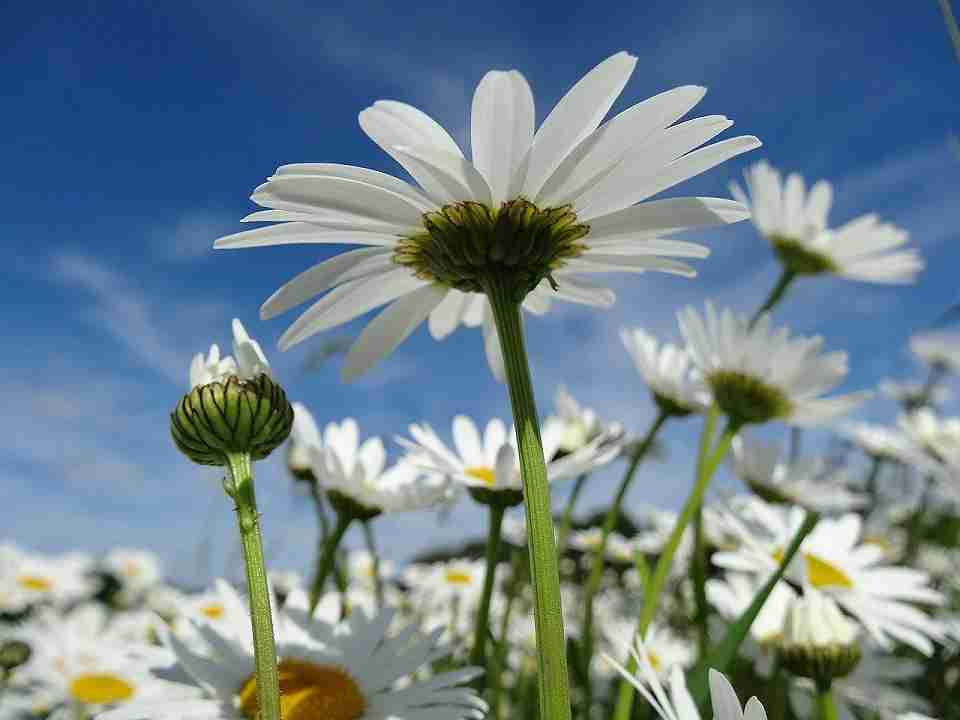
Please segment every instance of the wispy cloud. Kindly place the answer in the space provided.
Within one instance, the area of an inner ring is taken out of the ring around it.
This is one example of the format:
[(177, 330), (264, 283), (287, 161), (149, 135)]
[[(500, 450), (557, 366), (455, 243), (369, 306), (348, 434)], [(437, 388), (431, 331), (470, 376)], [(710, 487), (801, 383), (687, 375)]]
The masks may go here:
[(226, 213), (206, 210), (191, 210), (185, 212), (168, 226), (155, 228), (150, 234), (153, 245), (160, 258), (176, 262), (193, 262), (201, 258), (213, 255), (213, 243), (216, 238), (235, 230), (238, 219)]

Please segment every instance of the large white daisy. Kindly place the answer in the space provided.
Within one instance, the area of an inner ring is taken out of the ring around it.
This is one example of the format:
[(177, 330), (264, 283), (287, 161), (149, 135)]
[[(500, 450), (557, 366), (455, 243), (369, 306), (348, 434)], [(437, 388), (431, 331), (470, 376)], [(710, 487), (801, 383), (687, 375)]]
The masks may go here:
[(820, 336), (790, 338), (787, 328), (772, 329), (769, 314), (763, 314), (752, 327), (747, 318), (728, 309), (718, 312), (710, 301), (703, 316), (689, 306), (678, 314), (681, 331), (688, 345), (687, 351), (712, 392), (714, 400), (723, 412), (739, 423), (762, 422), (777, 419), (793, 425), (813, 425), (822, 423), (850, 410), (867, 396), (863, 393), (824, 398), (819, 396), (837, 386), (847, 375), (847, 355), (843, 352), (820, 354), (823, 341)]
[[(484, 717), (486, 705), (471, 690), (459, 686), (478, 675), (477, 667), (441, 673), (424, 680), (410, 678), (450, 652), (436, 641), (439, 633), (424, 634), (412, 625), (395, 634), (387, 631), (395, 614), (388, 610), (374, 616), (357, 607), (344, 622), (335, 623), (312, 617), (303, 605), (304, 598), (299, 594), (286, 605), (276, 628), (282, 716), (287, 720), (326, 718), (330, 720), (424, 720), (460, 720)], [(257, 716), (256, 676), (248, 616), (245, 636), (241, 627), (224, 634), (212, 625), (197, 625), (205, 645), (192, 649), (170, 634), (163, 639), (173, 655), (174, 667), (158, 662), (157, 673), (178, 679), (178, 685), (195, 690), (199, 696), (191, 700), (173, 696), (143, 703), (135, 702), (99, 716), (100, 720), (183, 720), (251, 720)], [(407, 681), (401, 689), (397, 681)]]
[(828, 228), (827, 217), (832, 201), (832, 186), (821, 179), (806, 192), (803, 177), (793, 172), (782, 182), (780, 172), (762, 160), (748, 169), (745, 174), (749, 196), (734, 181), (730, 187), (733, 196), (752, 209), (752, 221), (760, 232), (767, 239), (786, 268), (796, 274), (832, 273), (852, 279), (881, 283), (911, 283), (924, 264), (914, 249), (891, 252), (909, 241), (907, 232), (889, 223), (883, 223), (873, 214), (863, 215), (835, 229)]
[[(824, 518), (804, 540), (785, 577), (803, 587), (811, 587), (829, 596), (854, 618), (882, 646), (891, 647), (894, 641), (899, 641), (929, 655), (933, 650), (933, 641), (942, 639), (945, 633), (939, 623), (913, 604), (941, 605), (945, 598), (930, 587), (928, 574), (911, 568), (884, 565), (884, 550), (876, 544), (862, 542), (863, 522), (858, 515), (851, 513), (834, 518)], [(788, 545), (803, 522), (805, 513), (800, 508), (769, 505), (756, 497), (724, 516), (732, 531), (739, 535), (741, 546), (737, 550), (714, 553), (713, 562), (718, 566), (737, 571), (767, 575), (776, 570)]]
[(358, 244), (367, 247), (335, 256), (292, 279), (265, 302), (260, 313), (268, 319), (329, 290), (284, 333), (279, 344), (285, 349), (320, 331), (339, 325), (389, 302), (390, 306), (367, 326), (349, 352), (342, 372), (347, 379), (361, 374), (394, 349), (428, 316), (433, 337), (444, 338), (460, 324), (476, 324), (480, 314), (489, 350), (496, 340), (485, 294), (490, 282), (507, 282), (528, 298), (527, 309), (543, 309), (549, 297), (596, 306), (610, 305), (613, 293), (578, 278), (579, 273), (661, 271), (690, 276), (695, 271), (673, 258), (704, 257), (708, 251), (700, 245), (664, 238), (681, 230), (738, 221), (749, 215), (742, 203), (714, 198), (681, 198), (644, 202), (662, 191), (761, 144), (755, 137), (741, 136), (696, 149), (733, 124), (724, 116), (709, 116), (674, 124), (701, 100), (704, 87), (681, 86), (634, 105), (600, 125), (632, 74), (637, 58), (621, 51), (596, 66), (562, 98), (534, 134), (534, 94), (519, 71), (489, 71), (477, 86), (471, 112), (472, 161), (468, 161), (453, 138), (426, 113), (398, 101), (379, 101), (359, 114), (361, 128), (411, 175), (419, 187), (371, 169), (330, 163), (307, 163), (282, 166), (251, 197), (266, 209), (248, 216), (245, 221), (280, 223), (218, 239), (215, 248), (237, 248), (296, 243)]

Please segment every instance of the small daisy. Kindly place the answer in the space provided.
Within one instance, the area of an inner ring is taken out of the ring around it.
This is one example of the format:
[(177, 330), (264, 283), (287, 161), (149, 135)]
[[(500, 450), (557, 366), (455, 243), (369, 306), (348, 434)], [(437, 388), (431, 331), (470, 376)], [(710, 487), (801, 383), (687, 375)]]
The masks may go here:
[[(482, 437), (475, 423), (468, 416), (458, 415), (453, 422), (454, 450), (448, 447), (428, 424), (413, 424), (408, 428), (412, 439), (401, 437), (395, 439), (408, 451), (408, 462), (430, 473), (454, 478), (469, 488), (485, 491), (523, 491), (515, 431), (497, 418), (489, 420)], [(578, 450), (556, 458), (565, 432), (564, 423), (549, 419), (540, 430), (549, 481), (575, 477), (610, 462), (620, 454), (621, 437), (602, 433)]]
[[(617, 670), (647, 701), (662, 720), (700, 720), (701, 716), (693, 699), (687, 688), (682, 668), (675, 665), (669, 674), (669, 692), (664, 688), (643, 643), (637, 639), (636, 648), (631, 648), (630, 653), (639, 666), (636, 674), (629, 672), (609, 656), (604, 656)], [(765, 710), (757, 698), (753, 696), (742, 708), (735, 691), (725, 676), (714, 669), (709, 670), (709, 681), (713, 716), (713, 720), (766, 720)]]
[(936, 386), (930, 390), (925, 383), (885, 379), (878, 384), (878, 388), (882, 394), (894, 400), (908, 409), (916, 408), (928, 403), (939, 405), (948, 401), (951, 397), (951, 392), (949, 388), (941, 386)]
[(554, 401), (555, 412), (548, 421), (562, 424), (563, 432), (559, 442), (558, 451), (562, 453), (571, 453), (582, 448), (600, 436), (612, 437), (621, 434), (622, 430), (618, 424), (612, 424), (606, 427), (600, 421), (592, 408), (581, 407), (575, 398), (561, 385), (557, 389)]
[[(396, 634), (387, 633), (394, 614), (390, 610), (374, 616), (358, 608), (343, 622), (333, 623), (311, 617), (304, 607), (289, 607), (283, 611), (289, 622), (278, 623), (277, 634), (282, 714), (285, 720), (324, 718), (331, 720), (374, 720), (379, 718), (457, 720), (484, 717), (486, 706), (472, 691), (461, 686), (479, 674), (479, 669), (471, 668), (437, 674), (425, 680), (411, 679), (430, 663), (447, 655), (449, 650), (437, 644), (438, 632), (424, 635), (411, 626)], [(153, 720), (252, 720), (257, 717), (257, 699), (253, 649), (250, 639), (238, 640), (237, 633), (222, 634), (216, 627), (198, 626), (206, 644), (198, 650), (184, 645), (175, 636), (165, 635), (165, 641), (177, 664), (168, 671), (161, 662), (156, 671), (182, 678), (177, 684), (200, 695), (187, 700), (173, 694), (146, 702), (134, 702), (99, 716), (99, 720), (138, 720), (147, 716)], [(408, 680), (401, 690), (397, 681)], [(249, 636), (249, 617), (245, 624)]]
[[(668, 678), (674, 667), (679, 667), (685, 670), (690, 668), (696, 660), (696, 651), (692, 643), (671, 630), (667, 626), (652, 622), (648, 628), (643, 643), (652, 668), (663, 679)], [(631, 639), (636, 631), (636, 617), (623, 617), (602, 612), (603, 604), (597, 604), (598, 625), (602, 630), (602, 635), (609, 655), (615, 657), (626, 657), (631, 650)], [(603, 659), (603, 655), (598, 655), (596, 665), (610, 668), (609, 664)]]
[(934, 368), (939, 367), (946, 371), (956, 372), (960, 371), (960, 332), (947, 330), (933, 330), (913, 335), (910, 339), (910, 348), (916, 356)]
[(328, 163), (285, 165), (253, 192), (253, 200), (267, 209), (244, 219), (280, 223), (218, 239), (216, 248), (236, 248), (295, 243), (353, 243), (369, 247), (338, 255), (294, 278), (267, 300), (260, 312), (266, 318), (282, 313), (320, 293), (328, 292), (283, 334), (280, 347), (287, 348), (320, 331), (334, 327), (387, 303), (393, 303), (366, 328), (345, 358), (344, 377), (355, 378), (388, 354), (429, 316), (434, 336), (443, 336), (464, 322), (478, 294), (490, 292), (490, 282), (510, 284), (520, 296), (551, 297), (594, 306), (609, 306), (613, 293), (579, 279), (578, 274), (656, 270), (690, 276), (694, 270), (673, 258), (705, 257), (706, 247), (664, 238), (685, 229), (735, 222), (748, 217), (743, 204), (711, 198), (679, 198), (646, 202), (651, 197), (761, 144), (747, 135), (695, 149), (732, 125), (724, 116), (710, 116), (673, 124), (698, 104), (706, 90), (692, 86), (680, 87), (636, 104), (600, 125), (632, 74), (638, 58), (621, 51), (596, 66), (562, 98), (534, 134), (534, 95), (520, 72), (489, 71), (476, 89), (471, 114), (472, 161), (468, 161), (450, 135), (430, 117), (413, 107), (396, 101), (379, 101), (359, 114), (361, 128), (414, 178), (420, 187), (366, 168)]
[(35, 604), (46, 604), (62, 608), (74, 602), (91, 597), (97, 589), (92, 574), (94, 567), (92, 558), (80, 552), (54, 556), (22, 550), (11, 544), (0, 545), (0, 612), (18, 613)]
[[(633, 564), (636, 551), (633, 543), (618, 533), (612, 531), (606, 539), (605, 556), (612, 561), (628, 564)], [(583, 530), (573, 531), (569, 534), (568, 543), (570, 547), (587, 555), (592, 555), (600, 546), (603, 536), (603, 530), (598, 527), (591, 527)], [(592, 558), (584, 557), (584, 561), (592, 564)]]
[(847, 489), (849, 482), (843, 470), (830, 470), (821, 457), (804, 457), (791, 460), (781, 458), (781, 449), (774, 445), (747, 438), (742, 433), (734, 439), (732, 459), (735, 474), (757, 494), (770, 502), (791, 503), (819, 512), (842, 512), (863, 507), (868, 501), (867, 497)]
[(640, 328), (624, 328), (620, 332), (621, 339), (637, 370), (652, 392), (655, 402), (661, 410), (675, 416), (683, 416), (704, 410), (710, 405), (710, 394), (702, 380), (695, 376), (690, 358), (686, 351), (670, 343), (660, 343), (657, 339)]
[(960, 467), (960, 417), (942, 418), (929, 408), (922, 408), (898, 418), (899, 429), (917, 446), (922, 449), (939, 462), (948, 467)]
[(409, 599), (416, 615), (432, 622), (445, 622), (452, 637), (464, 638), (473, 632), (473, 622), (480, 603), (486, 571), (486, 563), (481, 560), (454, 559), (449, 561), (426, 564), (415, 563), (408, 566), (402, 573), (402, 581), (409, 589)]
[(925, 472), (934, 472), (938, 470), (938, 464), (923, 451), (913, 440), (897, 429), (880, 425), (865, 423), (842, 423), (839, 428), (841, 432), (864, 452), (874, 458), (894, 461), (917, 466)]
[[(797, 555), (786, 572), (786, 578), (804, 588), (811, 587), (829, 596), (854, 618), (881, 646), (891, 647), (895, 639), (928, 655), (933, 652), (933, 641), (943, 640), (943, 628), (925, 613), (915, 607), (913, 603), (940, 605), (945, 600), (941, 594), (930, 587), (927, 574), (911, 568), (882, 565), (884, 554), (879, 546), (862, 542), (863, 521), (858, 515), (851, 513), (834, 518), (823, 518), (804, 540)], [(742, 521), (731, 512), (724, 516), (731, 529), (739, 534), (742, 545), (737, 551), (714, 553), (713, 562), (720, 567), (765, 576), (776, 570), (785, 550), (801, 525), (805, 514), (800, 508), (769, 505), (755, 498), (751, 503), (738, 508)]]
[(114, 548), (106, 556), (103, 561), (103, 569), (119, 582), (124, 593), (132, 597), (139, 596), (162, 580), (162, 571), (160, 561), (156, 554), (145, 550), (125, 548)]
[(734, 197), (751, 208), (753, 224), (770, 243), (787, 271), (797, 274), (831, 273), (852, 279), (880, 283), (910, 283), (923, 267), (923, 261), (914, 249), (890, 252), (910, 241), (907, 232), (891, 224), (880, 222), (876, 215), (863, 215), (835, 229), (828, 228), (827, 217), (832, 201), (832, 188), (828, 182), (820, 180), (806, 192), (803, 178), (794, 172), (782, 183), (780, 173), (764, 160), (747, 169), (745, 174), (749, 196), (734, 181), (730, 188)]
[(714, 402), (736, 423), (758, 423), (778, 419), (793, 425), (816, 425), (848, 412), (865, 399), (864, 393), (824, 398), (820, 396), (842, 382), (847, 373), (847, 355), (843, 351), (821, 355), (822, 338), (789, 337), (788, 329), (773, 330), (769, 314), (761, 316), (752, 328), (747, 318), (728, 309), (718, 312), (712, 303), (708, 301), (704, 317), (691, 307), (683, 309), (678, 316), (682, 333), (688, 345), (688, 352), (713, 393)]
[(234, 318), (232, 324), (234, 356), (221, 356), (218, 344), (212, 344), (207, 357), (198, 352), (191, 362), (189, 376), (191, 388), (216, 382), (223, 382), (227, 377), (235, 376), (245, 379), (251, 379), (262, 373), (271, 374), (271, 368), (258, 342), (250, 337), (239, 319)]

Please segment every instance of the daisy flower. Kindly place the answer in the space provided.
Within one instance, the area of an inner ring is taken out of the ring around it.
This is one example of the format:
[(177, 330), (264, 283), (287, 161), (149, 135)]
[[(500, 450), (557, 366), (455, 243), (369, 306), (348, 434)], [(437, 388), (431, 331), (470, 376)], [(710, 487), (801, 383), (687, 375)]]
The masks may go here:
[[(288, 622), (278, 623), (277, 633), (282, 715), (286, 720), (303, 720), (320, 717), (332, 720), (373, 720), (377, 718), (459, 720), (483, 717), (486, 706), (472, 691), (460, 686), (480, 673), (475, 667), (437, 674), (425, 680), (411, 679), (432, 662), (446, 656), (449, 651), (437, 643), (438, 632), (425, 635), (411, 626), (394, 635), (388, 632), (394, 613), (388, 610), (376, 616), (356, 608), (344, 622), (334, 623), (311, 617), (303, 606), (294, 606), (291, 601), (282, 613)], [(180, 719), (188, 717), (192, 720), (253, 720), (258, 715), (253, 648), (249, 636), (249, 617), (231, 633), (223, 633), (211, 626), (197, 626), (204, 638), (204, 647), (192, 649), (170, 634), (163, 638), (176, 663), (171, 669), (158, 662), (156, 671), (181, 678), (177, 684), (199, 695), (185, 700), (173, 694), (146, 702), (135, 702), (100, 715), (99, 720)], [(245, 627), (248, 637), (237, 639)], [(397, 682), (407, 680), (401, 689)]]
[[(667, 678), (676, 666), (685, 670), (691, 667), (696, 659), (696, 652), (693, 644), (664, 625), (653, 622), (647, 629), (643, 643), (648, 658), (653, 669), (661, 679)], [(616, 657), (626, 657), (631, 650), (631, 639), (636, 631), (636, 618), (613, 615), (604, 612), (602, 602), (597, 607), (603, 638), (611, 656)], [(595, 658), (597, 666), (612, 669), (601, 654)]]
[(760, 423), (776, 419), (794, 425), (817, 425), (849, 411), (865, 399), (864, 393), (824, 398), (820, 396), (842, 382), (847, 373), (847, 355), (843, 351), (820, 355), (822, 337), (789, 337), (788, 329), (773, 330), (769, 314), (762, 315), (752, 327), (747, 318), (728, 309), (718, 312), (711, 302), (707, 302), (704, 316), (689, 306), (678, 314), (681, 331), (688, 345), (688, 352), (712, 393), (715, 404), (737, 424)]
[[(411, 439), (400, 437), (395, 438), (408, 452), (408, 462), (432, 474), (452, 477), (470, 489), (484, 491), (517, 493), (519, 502), (522, 498), (522, 484), (515, 432), (511, 429), (509, 434), (505, 422), (495, 418), (489, 421), (482, 436), (473, 420), (463, 415), (457, 415), (453, 422), (454, 450), (447, 446), (428, 424), (412, 424), (409, 428)], [(557, 457), (566, 430), (562, 421), (548, 420), (541, 429), (544, 456), (547, 461), (547, 474), (550, 481), (578, 476), (609, 462), (620, 454), (621, 436), (603, 432), (577, 451)]]
[(70, 553), (59, 556), (53, 556), (24, 551), (11, 544), (2, 544), (0, 548), (0, 612), (18, 613), (35, 604), (48, 604), (58, 607), (63, 607), (76, 601), (92, 596), (96, 589), (96, 583), (91, 574), (94, 568), (92, 559), (87, 555), (79, 553)]
[(922, 408), (898, 418), (899, 428), (912, 442), (939, 462), (949, 467), (960, 467), (960, 417), (943, 418), (929, 408)]
[[(638, 639), (635, 648), (630, 651), (638, 666), (636, 674), (630, 672), (608, 655), (604, 656), (617, 670), (647, 701), (662, 720), (701, 720), (701, 716), (687, 687), (682, 668), (675, 665), (670, 672), (668, 689), (664, 688), (644, 644)], [(765, 710), (757, 698), (753, 697), (742, 707), (734, 689), (725, 676), (711, 668), (708, 675), (714, 720), (766, 720)]]
[(640, 328), (623, 327), (620, 332), (621, 339), (637, 370), (652, 392), (655, 402), (663, 412), (680, 417), (705, 410), (710, 404), (709, 392), (700, 378), (695, 376), (690, 358), (686, 351), (670, 343), (660, 343), (657, 339)]
[(939, 367), (946, 371), (956, 372), (960, 371), (960, 332), (944, 330), (932, 330), (913, 335), (910, 339), (910, 347), (912, 352), (923, 361), (934, 368)]
[(840, 432), (867, 454), (874, 458), (899, 462), (909, 465), (917, 466), (924, 472), (936, 471), (939, 465), (930, 457), (913, 440), (900, 430), (885, 426), (866, 423), (844, 423), (839, 426)]
[(878, 384), (878, 388), (882, 394), (894, 400), (909, 410), (921, 407), (926, 404), (940, 405), (948, 401), (951, 397), (950, 388), (939, 386), (928, 388), (926, 383), (885, 379)]
[(846, 489), (850, 481), (842, 470), (830, 470), (821, 457), (800, 457), (792, 460), (781, 458), (781, 450), (778, 446), (746, 438), (742, 433), (734, 439), (732, 459), (735, 474), (757, 494), (770, 502), (791, 503), (819, 512), (842, 512), (862, 507), (868, 502), (867, 496)]
[(793, 172), (783, 182), (779, 172), (764, 160), (747, 169), (745, 175), (749, 197), (735, 181), (729, 186), (733, 196), (751, 209), (753, 224), (770, 243), (787, 272), (794, 274), (809, 274), (832, 273), (851, 279), (880, 283), (910, 283), (923, 267), (923, 261), (914, 249), (891, 252), (909, 242), (908, 232), (891, 224), (880, 222), (877, 216), (872, 214), (863, 215), (837, 228), (829, 229), (827, 219), (833, 196), (831, 185), (823, 179), (817, 182), (806, 192), (803, 177)]
[[(579, 274), (655, 270), (691, 276), (694, 270), (673, 258), (705, 257), (705, 247), (666, 238), (680, 230), (740, 221), (749, 215), (741, 203), (713, 198), (681, 198), (646, 202), (650, 197), (761, 144), (752, 136), (733, 138), (694, 150), (733, 124), (724, 116), (709, 116), (674, 124), (704, 97), (705, 89), (693, 85), (676, 88), (634, 105), (600, 125), (632, 74), (637, 58), (623, 51), (606, 59), (575, 84), (534, 133), (534, 94), (519, 71), (489, 71), (477, 86), (471, 111), (472, 160), (468, 161), (452, 137), (428, 115), (402, 102), (380, 100), (359, 114), (360, 128), (413, 177), (419, 188), (386, 174), (360, 167), (327, 163), (283, 165), (251, 197), (265, 209), (244, 219), (280, 223), (218, 239), (215, 248), (237, 248), (295, 243), (349, 243), (367, 246), (323, 261), (287, 283), (265, 302), (260, 313), (268, 319), (326, 291), (280, 338), (283, 349), (390, 302), (389, 307), (368, 325), (348, 353), (342, 374), (355, 378), (388, 354), (428, 316), (433, 337), (443, 337), (477, 312), (478, 294), (490, 294), (492, 286), (507, 288), (517, 302), (528, 296), (542, 302), (549, 297), (596, 306), (610, 305), (613, 293), (579, 278)], [(484, 335), (495, 341), (490, 314), (482, 299)]]
[(137, 597), (162, 580), (162, 571), (160, 562), (156, 554), (145, 550), (126, 548), (113, 548), (105, 557), (102, 564), (104, 570), (120, 583), (122, 592), (129, 597)]
[[(944, 596), (930, 587), (928, 574), (911, 568), (883, 565), (884, 553), (882, 547), (862, 541), (863, 521), (858, 515), (851, 513), (834, 518), (823, 518), (803, 542), (785, 577), (803, 588), (812, 588), (826, 594), (858, 621), (865, 631), (884, 647), (892, 647), (894, 641), (899, 641), (929, 656), (933, 651), (933, 641), (943, 640), (943, 630), (938, 623), (916, 607), (914, 603), (941, 605)], [(805, 513), (798, 507), (772, 506), (754, 497), (751, 503), (737, 508), (744, 521), (729, 512), (723, 515), (730, 528), (740, 536), (741, 546), (738, 550), (714, 553), (712, 560), (718, 567), (766, 576), (776, 570), (786, 548), (802, 523)]]
[(556, 391), (554, 402), (554, 413), (547, 422), (561, 423), (563, 431), (559, 441), (558, 449), (559, 453), (571, 453), (582, 448), (600, 436), (616, 436), (622, 434), (622, 428), (616, 423), (606, 426), (601, 423), (593, 409), (581, 406), (562, 384)]

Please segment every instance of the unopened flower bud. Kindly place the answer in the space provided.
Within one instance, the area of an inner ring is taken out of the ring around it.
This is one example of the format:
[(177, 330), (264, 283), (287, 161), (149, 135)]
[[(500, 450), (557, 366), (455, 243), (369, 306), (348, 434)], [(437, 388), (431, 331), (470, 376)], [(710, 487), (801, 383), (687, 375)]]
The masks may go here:
[(0, 671), (7, 673), (27, 663), (32, 655), (32, 650), (28, 644), (19, 640), (9, 640), (0, 645)]
[(813, 589), (807, 589), (803, 597), (796, 600), (787, 615), (779, 651), (784, 666), (793, 674), (812, 679), (820, 688), (828, 688), (834, 679), (844, 677), (854, 670), (861, 657), (861, 651), (856, 639), (858, 632), (857, 627), (846, 618), (832, 599)]

